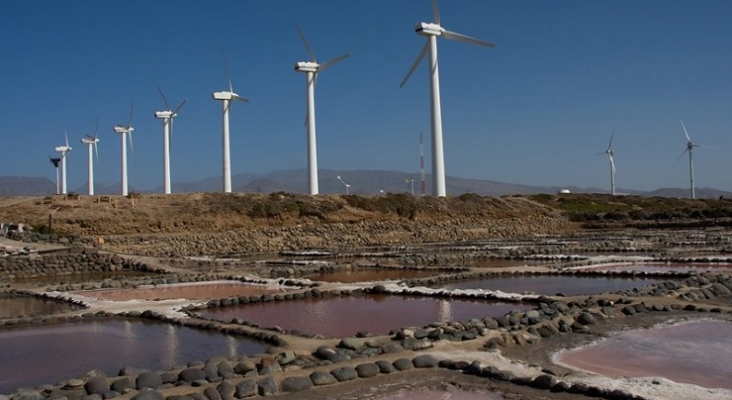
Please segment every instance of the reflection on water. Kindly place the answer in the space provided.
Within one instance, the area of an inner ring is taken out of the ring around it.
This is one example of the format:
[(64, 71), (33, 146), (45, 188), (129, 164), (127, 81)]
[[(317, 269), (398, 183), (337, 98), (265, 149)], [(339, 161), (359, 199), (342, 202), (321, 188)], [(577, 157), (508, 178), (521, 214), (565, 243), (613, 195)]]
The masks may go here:
[(36, 386), (76, 377), (92, 369), (100, 369), (111, 376), (116, 376), (120, 368), (127, 366), (142, 367), (154, 370), (162, 370), (194, 360), (204, 361), (213, 355), (232, 356), (236, 354), (254, 355), (266, 350), (266, 345), (249, 339), (166, 324), (143, 321), (114, 319), (101, 321), (68, 323), (54, 325), (26, 326), (0, 330), (0, 393), (9, 393), (19, 387)]
[(294, 302), (284, 302), (262, 303), (206, 310), (202, 316), (228, 322), (233, 318), (241, 319), (266, 327), (278, 326), (287, 329), (312, 334), (319, 334), (329, 337), (341, 337), (350, 336), (360, 331), (367, 331), (373, 334), (386, 334), (391, 330), (411, 326), (424, 326), (437, 321), (462, 321), (474, 318), (499, 317), (514, 309), (524, 310), (532, 307), (528, 305), (483, 301), (475, 301), (456, 299), (443, 299), (428, 297), (409, 297), (393, 295), (370, 295), (366, 296), (327, 298), (323, 299), (311, 298)]
[(689, 383), (712, 388), (725, 388), (732, 389), (732, 382), (729, 378), (732, 374), (732, 337), (729, 333), (732, 329), (732, 322), (707, 320), (698, 320), (670, 326), (660, 326), (649, 329), (628, 331), (586, 347), (582, 347), (559, 354), (557, 358), (558, 362), (569, 367), (609, 375), (634, 377), (661, 376), (678, 382)]
[(60, 302), (56, 301), (46, 300), (32, 296), (13, 294), (6, 294), (0, 293), (0, 319), (24, 316), (38, 316), (67, 311), (76, 310), (82, 308), (69, 303)]
[(537, 275), (511, 275), (492, 278), (454, 282), (439, 286), (450, 289), (481, 289), (498, 290), (509, 293), (522, 293), (526, 292), (549, 295), (560, 293), (567, 295), (593, 294), (598, 293), (620, 291), (661, 282), (664, 280), (641, 278), (616, 277), (577, 276)]
[(314, 281), (351, 283), (356, 282), (394, 280), (418, 278), (441, 275), (446, 273), (435, 269), (431, 270), (418, 270), (390, 268), (378, 269), (370, 269), (361, 268), (357, 269), (342, 269), (331, 271), (318, 273), (304, 276), (304, 278), (310, 279)]
[(250, 284), (239, 282), (223, 282), (219, 281), (193, 284), (161, 285), (154, 287), (150, 287), (127, 289), (109, 289), (74, 292), (84, 296), (116, 301), (168, 299), (183, 299), (202, 300), (223, 298), (237, 296), (262, 295), (260, 294), (282, 292), (286, 289), (279, 286), (270, 286)]
[(634, 264), (613, 265), (596, 268), (592, 268), (592, 270), (633, 271), (651, 273), (666, 273), (674, 271), (675, 272), (692, 272), (701, 273), (705, 272), (720, 273), (728, 273), (732, 271), (732, 264), (682, 264), (670, 263), (666, 264), (652, 263), (640, 263)]

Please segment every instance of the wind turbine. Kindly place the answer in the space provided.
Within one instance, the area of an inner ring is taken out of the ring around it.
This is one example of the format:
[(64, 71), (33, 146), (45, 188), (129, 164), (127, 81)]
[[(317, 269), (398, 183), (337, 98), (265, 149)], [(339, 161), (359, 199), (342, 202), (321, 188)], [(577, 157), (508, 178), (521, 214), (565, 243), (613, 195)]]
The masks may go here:
[(437, 56), (437, 37), (441, 36), (448, 39), (492, 48), (496, 48), (495, 44), (470, 37), (444, 29), (440, 24), (441, 23), (437, 0), (432, 0), (432, 5), (435, 21), (434, 23), (427, 23), (423, 22), (416, 25), (414, 29), (417, 34), (427, 37), (427, 41), (406, 76), (400, 84), (401, 89), (428, 52), (430, 53), (429, 67), (430, 75), (431, 110), (432, 156), (433, 195), (440, 197), (446, 196), (443, 145), (438, 63)]
[(61, 166), (61, 194), (67, 194), (67, 185), (66, 178), (67, 174), (66, 169), (66, 157), (68, 152), (73, 149), (69, 146), (67, 133), (65, 131), (65, 145), (55, 147), (55, 151), (60, 152)]
[(95, 130), (93, 136), (87, 135), (80, 140), (83, 144), (87, 145), (88, 149), (88, 195), (94, 195), (94, 181), (93, 162), (92, 145), (98, 161), (98, 150), (97, 146), (99, 139), (97, 135), (98, 131), (99, 121), (99, 117), (97, 114), (97, 120)]
[(128, 195), (127, 159), (127, 150), (126, 148), (127, 138), (129, 139), (131, 151), (134, 151), (133, 147), (132, 134), (134, 130), (131, 124), (134, 107), (134, 97), (131, 104), (129, 120), (127, 125), (114, 125), (114, 132), (121, 134), (121, 193), (124, 197)]
[(232, 101), (237, 101), (248, 102), (249, 100), (240, 96), (234, 92), (227, 60), (224, 52), (224, 59), (229, 87), (229, 91), (212, 92), (213, 99), (222, 101), (223, 113), (223, 189), (225, 193), (231, 193), (231, 175), (230, 154), (229, 131), (229, 112)]
[(346, 190), (346, 194), (348, 195), (350, 191), (351, 185), (346, 183), (342, 180), (340, 176), (337, 176), (337, 179), (344, 185)]
[(56, 195), (60, 194), (59, 177), (59, 163), (61, 162), (61, 158), (54, 158), (49, 155), (49, 159), (52, 164), (54, 165), (55, 169), (55, 173), (56, 177), (55, 181), (56, 185)]
[(295, 71), (305, 73), (306, 77), (307, 109), (306, 121), (308, 137), (308, 160), (309, 182), (309, 191), (310, 195), (315, 195), (319, 193), (317, 163), (316, 129), (315, 118), (315, 102), (314, 91), (318, 73), (336, 64), (350, 56), (350, 53), (343, 54), (322, 64), (318, 64), (313, 52), (306, 39), (299, 25), (295, 24), (298, 32), (310, 57), (310, 61), (295, 62)]
[(693, 162), (692, 151), (694, 147), (710, 148), (708, 147), (693, 143), (688, 133), (682, 120), (680, 120), (685, 135), (687, 140), (686, 148), (679, 158), (683, 157), (684, 154), (688, 152), (689, 160), (690, 182), (690, 189), (691, 199), (695, 199), (695, 192), (694, 175)]
[(608, 147), (604, 152), (599, 154), (607, 154), (609, 159), (611, 168), (610, 172), (611, 182), (610, 180), (611, 186), (611, 193), (614, 197), (616, 195), (615, 184), (615, 175), (616, 171), (614, 161), (614, 152), (612, 148), (613, 139), (614, 137), (614, 133), (615, 129), (613, 129)]
[(164, 102), (166, 109), (165, 111), (159, 111), (155, 112), (155, 117), (163, 120), (164, 152), (164, 194), (171, 194), (170, 169), (170, 140), (172, 135), (173, 121), (177, 114), (187, 101), (187, 99), (184, 99), (177, 108), (173, 111), (169, 105), (165, 96), (164, 95), (162, 90), (158, 86), (158, 90)]

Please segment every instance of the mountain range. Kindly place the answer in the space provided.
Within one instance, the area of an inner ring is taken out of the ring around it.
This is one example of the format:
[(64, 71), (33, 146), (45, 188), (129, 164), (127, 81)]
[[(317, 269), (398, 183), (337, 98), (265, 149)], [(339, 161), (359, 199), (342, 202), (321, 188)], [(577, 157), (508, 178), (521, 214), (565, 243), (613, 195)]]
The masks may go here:
[[(338, 177), (350, 185), (349, 193), (361, 195), (378, 195), (384, 193), (408, 193), (421, 194), (420, 174), (396, 171), (374, 170), (362, 170), (340, 171), (321, 169), (319, 173), (319, 183), (320, 193), (346, 193), (346, 186)], [(566, 189), (574, 193), (608, 193), (607, 189), (595, 188), (540, 186), (534, 186), (475, 179), (447, 177), (447, 193), (453, 195), (471, 193), (486, 196), (523, 195), (542, 193), (556, 193), (560, 190)], [(306, 169), (276, 171), (264, 174), (240, 174), (232, 176), (232, 187), (234, 192), (268, 193), (275, 192), (308, 193), (308, 174)], [(0, 176), (0, 196), (45, 196), (55, 193), (55, 183), (46, 178), (34, 177)], [(217, 192), (222, 190), (221, 177), (209, 177), (197, 181), (172, 183), (173, 193), (198, 192)], [(661, 188), (652, 191), (618, 190), (619, 193), (646, 196), (677, 197), (688, 197), (688, 188)], [(697, 188), (696, 193), (698, 198), (732, 197), (732, 192), (711, 188)], [(120, 184), (106, 185), (96, 183), (95, 194), (110, 195), (119, 193)], [(130, 187), (130, 191), (145, 193), (163, 193), (162, 185), (152, 189), (145, 189)], [(85, 194), (88, 188), (84, 185), (69, 191), (74, 193)], [(427, 194), (431, 193), (430, 176), (426, 175), (425, 190)]]

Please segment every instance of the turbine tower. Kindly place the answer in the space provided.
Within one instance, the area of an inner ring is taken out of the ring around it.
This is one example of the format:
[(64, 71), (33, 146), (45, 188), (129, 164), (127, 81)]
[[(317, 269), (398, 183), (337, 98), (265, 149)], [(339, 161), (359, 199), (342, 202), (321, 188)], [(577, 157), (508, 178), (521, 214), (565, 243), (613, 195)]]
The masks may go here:
[(710, 148), (709, 147), (700, 145), (692, 142), (688, 133), (682, 120), (680, 120), (685, 135), (687, 140), (686, 148), (679, 158), (683, 157), (684, 154), (688, 152), (689, 161), (690, 181), (690, 191), (691, 199), (695, 199), (695, 189), (694, 176), (693, 161), (692, 152), (694, 147)]
[(55, 194), (57, 195), (60, 194), (59, 169), (59, 163), (61, 162), (61, 158), (54, 158), (49, 155), (49, 159), (52, 165), (53, 164), (55, 168), (55, 178), (56, 190)]
[(170, 140), (172, 136), (173, 120), (177, 115), (177, 114), (187, 101), (185, 98), (174, 111), (170, 108), (169, 104), (160, 87), (157, 88), (164, 102), (166, 109), (165, 111), (159, 111), (155, 112), (155, 118), (162, 119), (163, 121), (164, 151), (164, 194), (171, 194), (170, 169)]
[(67, 133), (65, 131), (65, 145), (55, 147), (55, 151), (60, 152), (61, 170), (61, 194), (67, 194), (67, 188), (66, 175), (67, 177), (66, 159), (67, 153), (73, 149), (69, 146)]
[(134, 130), (131, 124), (134, 107), (134, 100), (133, 98), (131, 105), (129, 120), (127, 125), (114, 125), (114, 132), (121, 134), (121, 193), (124, 197), (128, 195), (127, 159), (127, 151), (126, 144), (129, 139), (131, 151), (134, 151), (133, 147), (132, 134)]
[(318, 73), (336, 64), (350, 56), (350, 53), (343, 54), (322, 64), (318, 64), (313, 52), (306, 39), (299, 25), (295, 24), (298, 32), (310, 57), (310, 61), (303, 61), (295, 63), (295, 71), (305, 73), (306, 77), (307, 109), (306, 121), (308, 138), (308, 161), (309, 183), (309, 195), (315, 195), (319, 193), (318, 180), (317, 155), (315, 113), (315, 103), (314, 92)]
[(611, 180), (610, 181), (611, 193), (614, 197), (616, 195), (615, 184), (615, 175), (616, 171), (614, 161), (614, 152), (612, 148), (612, 144), (614, 136), (615, 129), (613, 129), (608, 147), (605, 152), (599, 154), (607, 154), (610, 162), (610, 176)]
[(97, 146), (99, 139), (97, 135), (98, 131), (99, 121), (99, 117), (97, 114), (97, 120), (95, 130), (93, 136), (87, 135), (80, 140), (83, 144), (87, 145), (88, 149), (88, 195), (94, 195), (94, 181), (93, 162), (92, 145), (98, 161), (98, 150)]
[(240, 96), (234, 92), (228, 65), (225, 54), (224, 55), (224, 59), (229, 87), (229, 91), (212, 92), (212, 99), (222, 101), (223, 115), (223, 189), (224, 193), (231, 193), (231, 172), (230, 155), (229, 132), (229, 111), (233, 100), (236, 101), (248, 102), (248, 100)]
[(440, 24), (441, 23), (437, 0), (432, 0), (432, 5), (435, 21), (434, 23), (427, 23), (423, 22), (416, 25), (414, 29), (417, 34), (427, 37), (427, 41), (406, 76), (400, 84), (401, 89), (428, 52), (430, 53), (429, 67), (430, 75), (432, 152), (432, 165), (433, 195), (440, 197), (446, 197), (444, 157), (443, 149), (442, 128), (438, 65), (437, 54), (437, 37), (441, 36), (447, 39), (488, 47), (495, 48), (495, 44), (470, 37), (444, 29)]

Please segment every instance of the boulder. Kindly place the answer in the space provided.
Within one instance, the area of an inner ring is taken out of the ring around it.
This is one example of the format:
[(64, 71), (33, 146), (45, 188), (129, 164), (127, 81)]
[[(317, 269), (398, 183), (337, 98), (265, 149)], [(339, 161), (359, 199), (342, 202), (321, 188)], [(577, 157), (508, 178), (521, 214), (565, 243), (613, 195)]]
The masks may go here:
[(88, 394), (93, 394), (102, 395), (110, 390), (111, 388), (106, 378), (102, 377), (94, 377), (85, 382), (84, 388)]
[(380, 373), (380, 367), (373, 363), (364, 363), (356, 366), (356, 370), (359, 378), (368, 378), (376, 376)]
[(145, 372), (137, 376), (136, 381), (136, 387), (139, 391), (144, 388), (150, 388), (155, 389), (162, 385), (163, 383), (161, 376), (155, 372)]
[(147, 388), (143, 389), (137, 394), (131, 400), (164, 400), (164, 397), (162, 393), (153, 389)]
[(309, 389), (313, 387), (313, 383), (310, 377), (304, 376), (295, 376), (293, 377), (288, 377), (282, 380), (280, 387), (283, 392), (300, 392)]
[(258, 392), (260, 396), (271, 396), (277, 394), (279, 389), (276, 383), (272, 377), (266, 377), (257, 381)]
[(333, 384), (337, 382), (337, 380), (331, 373), (319, 371), (316, 371), (310, 374), (310, 379), (315, 386), (320, 386)]
[(230, 382), (224, 379), (216, 388), (222, 400), (232, 400), (236, 392), (236, 387)]
[(397, 370), (402, 371), (409, 370), (413, 368), (413, 364), (411, 360), (405, 358), (401, 358), (396, 360), (392, 363)]
[(330, 372), (339, 382), (343, 382), (353, 380), (359, 376), (355, 368), (349, 367), (340, 367)]
[(135, 383), (129, 378), (125, 377), (114, 381), (111, 385), (111, 389), (112, 389), (120, 393), (126, 393), (127, 391), (135, 389), (136, 387)]
[(234, 396), (239, 399), (250, 397), (257, 395), (257, 386), (255, 382), (251, 379), (245, 379), (236, 385), (235, 392)]
[(415, 357), (412, 361), (415, 368), (433, 368), (437, 367), (439, 361), (433, 356), (428, 354), (424, 354)]
[(220, 393), (214, 388), (212, 387), (207, 387), (204, 391), (203, 393), (206, 397), (209, 400), (222, 400)]
[(206, 376), (205, 372), (199, 368), (188, 368), (181, 371), (179, 375), (179, 380), (192, 384), (194, 381), (205, 380)]

